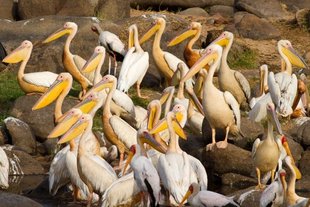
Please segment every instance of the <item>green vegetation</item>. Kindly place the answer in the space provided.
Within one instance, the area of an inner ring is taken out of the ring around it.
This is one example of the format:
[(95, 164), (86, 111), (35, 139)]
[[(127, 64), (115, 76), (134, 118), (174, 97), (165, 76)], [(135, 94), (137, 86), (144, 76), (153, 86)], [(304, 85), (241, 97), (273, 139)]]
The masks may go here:
[(0, 125), (1, 125), (3, 121), (8, 115), (9, 110), (15, 100), (16, 99), (24, 94), (22, 90), (21, 90), (19, 86), (16, 78), (16, 74), (12, 72), (1, 72), (0, 75), (0, 121)]
[(229, 55), (228, 58), (228, 63), (231, 68), (236, 69), (251, 69), (256, 68), (259, 66), (257, 57), (257, 53), (255, 51), (248, 49), (246, 49), (239, 53), (235, 53), (234, 55)]

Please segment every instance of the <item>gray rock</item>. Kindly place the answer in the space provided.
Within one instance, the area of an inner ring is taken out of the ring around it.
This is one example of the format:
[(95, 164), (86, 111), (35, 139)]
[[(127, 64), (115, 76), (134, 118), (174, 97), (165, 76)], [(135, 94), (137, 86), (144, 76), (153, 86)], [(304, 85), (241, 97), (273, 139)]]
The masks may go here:
[(225, 173), (227, 174), (223, 174), (221, 177), (222, 184), (237, 188), (244, 188), (252, 186), (257, 184), (257, 180), (253, 178), (238, 174), (234, 173)]
[(36, 151), (36, 141), (34, 136), (32, 133), (30, 128), (27, 123), (13, 117), (9, 117), (4, 120), (4, 122), (6, 127), (12, 139), (12, 144), (22, 149), (26, 152), (30, 154), (34, 154)]
[(204, 9), (197, 7), (193, 7), (195, 8), (189, 8), (180, 12), (177, 13), (181, 15), (196, 16), (201, 16), (208, 17), (209, 15)]
[(11, 193), (5, 192), (0, 192), (0, 207), (17, 207), (21, 206), (26, 207), (42, 207), (42, 205), (32, 200), (31, 199), (24, 196), (19, 195)]
[(287, 0), (280, 0), (281, 2), (282, 3), (286, 5), (288, 10), (291, 11), (295, 12), (300, 9), (310, 8), (310, 1), (308, 0), (293, 0), (295, 1)]
[(262, 19), (254, 15), (250, 14), (245, 14), (238, 24), (237, 22), (236, 26), (238, 30), (239, 35), (245, 38), (248, 38), (256, 40), (274, 39), (280, 37), (280, 31), (265, 19)]
[(302, 155), (302, 157), (299, 163), (299, 168), (301, 172), (302, 175), (305, 176), (309, 176), (310, 178), (310, 151), (305, 151)]
[(298, 163), (302, 156), (302, 154), (304, 151), (302, 146), (291, 137), (287, 135), (286, 134), (287, 141), (289, 145), (291, 152), (296, 163)]
[(13, 146), (7, 146), (3, 147), (3, 148), (6, 153), (9, 160), (10, 168), (9, 175), (38, 175), (43, 174), (45, 173), (43, 168), (41, 164), (31, 156), (23, 151), (15, 149), (14, 148)]
[(263, 191), (255, 190), (255, 187), (250, 187), (236, 192), (234, 192), (234, 200), (238, 202), (239, 203), (241, 207), (250, 207), (248, 206), (254, 207), (258, 207), (260, 206), (259, 203), (262, 192)]
[(7, 19), (12, 20), (14, 19), (13, 14), (13, 0), (0, 0), (0, 6), (1, 4), (0, 11), (0, 19)]
[(0, 146), (3, 145), (8, 142), (8, 137), (6, 132), (5, 127), (1, 126), (0, 127)]
[(234, 15), (234, 23), (236, 24), (240, 22), (244, 16), (244, 15), (249, 14), (248, 12), (240, 11), (238, 13), (237, 11)]
[(296, 181), (296, 193), (300, 196), (306, 197), (309, 198), (310, 196), (310, 177), (309, 175), (305, 176), (303, 175), (302, 179)]
[(306, 147), (310, 146), (310, 121), (307, 121), (301, 125), (298, 129), (297, 132), (297, 136), (294, 137), (295, 141), (296, 141), (302, 145), (303, 147), (308, 148)]
[(247, 0), (237, 0), (236, 4), (236, 8), (247, 11), (248, 12), (256, 15), (256, 16), (265, 18), (270, 17), (282, 18), (285, 16), (289, 15), (289, 14), (282, 6), (279, 0), (259, 0), (255, 1)]
[(215, 5), (211, 7), (210, 8), (209, 12), (212, 16), (213, 15), (217, 13), (218, 13), (225, 18), (232, 18), (234, 15), (234, 8), (230, 6), (219, 5)]
[[(29, 125), (33, 132), (36, 137), (44, 141), (48, 135), (55, 125), (54, 122), (54, 113), (55, 103), (52, 104), (40, 110), (32, 111), (32, 107), (38, 99), (39, 99), (40, 95), (25, 95), (27, 96), (22, 96), (17, 99), (16, 100), (10, 111), (11, 115), (25, 122)], [(70, 98), (66, 98), (62, 106), (63, 112), (67, 111), (79, 102), (76, 98), (68, 97)]]
[(297, 24), (301, 27), (310, 31), (310, 8), (307, 8), (299, 10), (296, 12), (296, 16)]
[[(99, 0), (97, 7), (95, 11), (95, 15), (92, 16), (96, 16), (101, 19), (115, 21), (127, 18), (131, 17), (130, 16), (130, 1), (116, 0)], [(81, 2), (84, 2), (84, 0), (81, 0)]]
[(131, 7), (136, 8), (142, 9), (142, 8), (146, 9), (151, 7), (158, 8), (166, 7), (177, 8), (177, 7), (186, 8), (199, 7), (204, 8), (209, 6), (218, 5), (234, 6), (235, 0), (181, 0), (183, 1), (177, 0), (167, 0), (163, 1), (159, 0), (147, 0), (149, 1), (141, 0), (131, 0), (130, 3)]

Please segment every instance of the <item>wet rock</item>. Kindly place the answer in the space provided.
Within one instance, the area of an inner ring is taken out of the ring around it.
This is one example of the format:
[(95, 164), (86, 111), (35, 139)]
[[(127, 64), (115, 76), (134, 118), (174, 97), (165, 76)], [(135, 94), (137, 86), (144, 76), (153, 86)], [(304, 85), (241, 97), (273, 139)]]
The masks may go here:
[(278, 38), (280, 35), (280, 31), (277, 29), (265, 19), (262, 19), (252, 14), (245, 14), (242, 18), (239, 23), (236, 24), (236, 28), (238, 29), (239, 35), (245, 38), (248, 38), (256, 40), (261, 40)]
[(310, 151), (305, 151), (302, 155), (302, 157), (299, 163), (299, 168), (303, 176), (309, 176), (310, 178), (310, 164), (309, 166), (310, 160)]
[(229, 143), (227, 149), (219, 149), (215, 147), (210, 151), (204, 151), (204, 154), (202, 162), (210, 175), (217, 174), (234, 173), (247, 176), (251, 175), (254, 171), (253, 162), (251, 156), (251, 152), (245, 150)]
[(302, 146), (306, 148), (306, 147), (310, 146), (310, 121), (307, 121), (301, 125), (298, 129), (297, 132), (297, 136), (294, 137), (295, 141), (296, 141), (302, 145)]
[(253, 178), (252, 178), (242, 175), (234, 173), (226, 173), (221, 176), (222, 184), (232, 186), (230, 187), (235, 187), (240, 189), (241, 188), (249, 187), (257, 184), (257, 180)]
[(12, 144), (18, 147), (19, 147), (26, 152), (30, 154), (34, 154), (36, 151), (36, 143), (35, 138), (28, 124), (20, 120), (13, 117), (9, 117), (4, 120), (4, 122), (6, 127), (9, 132), (10, 136), (12, 140)]
[(224, 17), (225, 18), (230, 18), (234, 16), (234, 8), (230, 6), (219, 5), (215, 5), (215, 6), (210, 7), (209, 13), (212, 15), (216, 14), (217, 13), (218, 13)]
[[(302, 178), (303, 179), (296, 181), (296, 193), (301, 196), (308, 197), (310, 197), (310, 176), (308, 175), (304, 176), (304, 174)], [(309, 163), (308, 164), (309, 166)]]
[(254, 207), (258, 207), (260, 206), (259, 203), (262, 192), (262, 191), (255, 190), (255, 187), (250, 187), (236, 192), (232, 195), (236, 196), (234, 198), (234, 200), (238, 202), (241, 207), (250, 207), (248, 206)]
[(0, 11), (0, 19), (7, 19), (11, 20), (15, 19), (13, 17), (13, 1), (11, 0), (0, 0), (0, 6), (1, 4)]
[(57, 146), (58, 139), (46, 139), (43, 143), (43, 145), (47, 153), (48, 154), (52, 155), (56, 153), (57, 153), (58, 145)]
[(45, 173), (43, 168), (40, 163), (39, 163), (31, 156), (23, 151), (15, 149), (11, 146), (5, 146), (3, 148), (7, 155), (9, 160), (10, 166), (10, 170), (9, 175), (36, 175), (43, 174)]
[(204, 9), (197, 7), (193, 7), (195, 8), (189, 8), (180, 12), (177, 13), (181, 15), (196, 16), (201, 16), (208, 17), (209, 15)]
[(279, 0), (267, 0), (269, 1), (263, 0), (254, 1), (248, 0), (237, 0), (236, 4), (236, 8), (241, 9), (239, 10), (244, 10), (250, 13), (254, 14), (259, 17), (267, 18), (268, 17), (272, 17), (283, 18), (283, 16), (287, 16), (288, 14), (282, 6)]
[[(27, 194), (27, 197), (29, 192), (30, 192), (42, 183), (45, 177), (47, 177), (47, 175), (31, 175), (23, 176), (17, 175), (19, 176), (11, 176), (9, 177), (10, 181), (10, 185), (8, 189), (9, 192), (19, 194)], [(47, 186), (48, 188), (48, 183)]]
[[(13, 106), (10, 111), (10, 115), (11, 115), (25, 122), (29, 125), (33, 132), (36, 137), (44, 141), (50, 132), (54, 127), (54, 113), (55, 103), (52, 104), (40, 110), (32, 111), (32, 107), (38, 99), (39, 99), (40, 95), (27, 95), (19, 97), (15, 102)], [(78, 99), (69, 97), (65, 99), (62, 108), (64, 113), (71, 108), (78, 103)]]
[(27, 197), (15, 194), (6, 192), (0, 192), (0, 206), (3, 207), (16, 207), (20, 206), (27, 207), (42, 207), (42, 205)]
[(181, 0), (183, 1), (177, 0), (167, 0), (163, 1), (155, 0), (147, 0), (149, 1), (141, 0), (131, 0), (130, 3), (131, 7), (136, 8), (142, 8), (146, 9), (151, 7), (158, 8), (168, 7), (169, 8), (174, 8), (174, 9), (179, 7), (182, 8), (186, 8), (199, 7), (204, 8), (209, 6), (218, 5), (234, 6), (234, 4), (235, 0)]
[(296, 17), (297, 23), (300, 27), (310, 30), (310, 8), (307, 8), (299, 10), (296, 12)]

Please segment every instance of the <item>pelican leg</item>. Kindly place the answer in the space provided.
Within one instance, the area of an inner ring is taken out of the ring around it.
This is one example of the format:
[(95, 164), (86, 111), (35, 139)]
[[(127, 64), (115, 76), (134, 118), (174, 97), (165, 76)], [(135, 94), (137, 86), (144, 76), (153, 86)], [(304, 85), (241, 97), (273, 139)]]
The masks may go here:
[(75, 203), (78, 199), (78, 194), (80, 193), (79, 190), (79, 189), (76, 185), (72, 184), (73, 191), (72, 196), (73, 194), (73, 200)]
[(141, 95), (140, 84), (141, 83), (137, 82), (136, 85), (137, 94), (139, 98), (146, 98), (148, 97), (144, 96)]
[(259, 168), (256, 168), (256, 171), (258, 180), (258, 184), (255, 189), (257, 190), (261, 190), (264, 189), (265, 186), (262, 184), (261, 183), (260, 179), (261, 181), (261, 174)]
[(113, 55), (114, 59), (114, 74), (112, 74), (116, 77), (117, 63), (116, 57), (114, 53)]
[(79, 100), (82, 100), (84, 96), (86, 93), (86, 89), (81, 89), (83, 90), (79, 93), (78, 98), (79, 96)]
[(119, 165), (116, 167), (114, 167), (114, 170), (118, 170), (122, 169), (122, 165), (124, 157), (124, 152), (120, 152), (120, 156)]
[(275, 177), (275, 173), (276, 169), (272, 169), (274, 170), (271, 170), (271, 182), (273, 182)]
[(91, 185), (89, 184), (87, 184), (87, 186), (89, 190), (89, 194), (87, 200), (87, 207), (91, 207), (92, 202), (93, 198), (93, 189)]
[(109, 54), (109, 61), (108, 66), (109, 64), (108, 69), (108, 73), (110, 76), (111, 72), (111, 59)]
[(215, 138), (216, 132), (215, 128), (212, 128), (212, 143), (207, 145), (206, 150), (208, 151), (212, 150), (215, 145), (216, 145), (216, 141)]
[(226, 128), (226, 135), (224, 141), (220, 141), (216, 144), (218, 148), (225, 149), (223, 148), (227, 148), (228, 144), (228, 140), (227, 142), (228, 138), (228, 135), (230, 127), (228, 125)]

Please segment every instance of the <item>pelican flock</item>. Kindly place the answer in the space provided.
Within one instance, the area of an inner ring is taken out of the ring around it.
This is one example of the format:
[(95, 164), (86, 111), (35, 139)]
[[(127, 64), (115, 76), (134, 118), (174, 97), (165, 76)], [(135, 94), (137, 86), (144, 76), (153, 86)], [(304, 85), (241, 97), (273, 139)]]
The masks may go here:
[[(284, 131), (281, 126), (281, 120), (307, 115), (309, 96), (304, 73), (299, 80), (292, 67), (307, 68), (305, 61), (296, 51), (289, 40), (278, 40), (277, 48), (281, 58), (280, 70), (269, 70), (266, 63), (259, 68), (260, 80), (258, 97), (252, 97), (249, 81), (240, 71), (230, 68), (227, 59), (229, 51), (233, 48), (234, 33), (225, 31), (205, 48), (193, 49), (194, 44), (199, 40), (203, 27), (200, 22), (191, 22), (188, 30), (173, 38), (167, 45), (168, 49), (191, 37), (184, 49), (184, 59), (162, 49), (162, 40), (165, 35), (166, 19), (162, 17), (154, 17), (153, 26), (139, 39), (138, 24), (133, 24), (129, 27), (128, 50), (117, 35), (102, 29), (99, 23), (91, 24), (91, 30), (98, 34), (98, 46), (93, 48), (93, 53), (87, 61), (70, 51), (70, 45), (78, 30), (78, 25), (73, 22), (67, 22), (58, 30), (47, 37), (42, 43), (49, 43), (67, 34), (63, 52), (63, 66), (66, 71), (58, 74), (47, 71), (42, 72), (24, 73), (34, 45), (28, 40), (23, 41), (20, 46), (4, 57), (3, 63), (21, 63), (17, 76), (19, 87), (28, 95), (39, 92), (40, 96), (31, 109), (39, 111), (55, 102), (54, 115), (54, 127), (47, 139), (56, 139), (60, 149), (53, 158), (49, 172), (49, 193), (54, 197), (62, 187), (69, 186), (72, 192), (74, 202), (84, 201), (87, 206), (184, 206), (243, 206), (234, 196), (220, 194), (217, 189), (212, 189), (205, 166), (209, 160), (198, 159), (187, 151), (192, 140), (201, 137), (204, 145), (203, 152), (207, 155), (215, 153), (225, 153), (232, 148), (232, 143), (247, 136), (241, 122), (244, 117), (256, 122), (267, 123), (262, 137), (251, 142), (253, 175), (256, 171), (257, 185), (253, 190), (260, 192), (258, 206), (310, 206), (309, 198), (297, 196), (295, 182), (302, 177), (293, 157)], [(155, 98), (150, 94), (142, 97), (140, 87), (150, 65), (150, 58), (153, 58), (158, 71), (166, 81), (165, 89)], [(9, 188), (9, 161), (4, 150), (0, 147), (0, 188)], [(80, 84), (79, 103), (66, 112), (63, 106), (70, 95), (71, 89), (76, 90), (73, 85), (75, 80)], [(133, 98), (130, 88), (136, 83), (137, 97), (148, 101), (147, 107), (139, 106)], [(151, 55), (142, 45), (154, 35)], [(205, 121), (210, 125), (210, 137), (202, 136)], [(109, 56), (108, 74), (105, 74), (104, 63), (106, 52)], [(270, 173), (271, 183), (267, 184), (262, 180), (263, 173)], [(118, 76), (116, 72), (117, 61), (123, 61)], [(218, 136), (217, 130), (224, 130), (222, 140), (216, 140)], [(110, 55), (114, 60), (114, 72), (112, 75)], [(102, 137), (97, 136), (95, 131), (101, 131)]]

